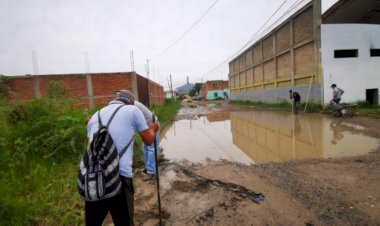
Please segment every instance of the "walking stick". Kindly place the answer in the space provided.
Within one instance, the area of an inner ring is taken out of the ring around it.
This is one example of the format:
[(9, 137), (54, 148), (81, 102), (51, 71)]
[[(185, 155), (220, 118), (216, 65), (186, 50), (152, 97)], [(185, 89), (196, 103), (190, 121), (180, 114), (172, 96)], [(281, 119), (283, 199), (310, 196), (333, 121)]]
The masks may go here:
[[(156, 131), (154, 137), (154, 142), (155, 160), (155, 164), (156, 176), (157, 194), (158, 199), (159, 217), (159, 225), (162, 226), (162, 213), (161, 208), (160, 191), (159, 178), (158, 161), (157, 140), (156, 142)], [(152, 117), (152, 121), (154, 124), (155, 120), (155, 115), (153, 112)]]

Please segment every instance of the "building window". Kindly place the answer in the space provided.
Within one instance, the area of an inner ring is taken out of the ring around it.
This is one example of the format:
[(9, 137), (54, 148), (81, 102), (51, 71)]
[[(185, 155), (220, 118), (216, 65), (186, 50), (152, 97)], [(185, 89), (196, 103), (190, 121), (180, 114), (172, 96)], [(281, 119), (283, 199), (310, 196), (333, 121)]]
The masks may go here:
[(373, 57), (380, 57), (380, 49), (370, 49), (370, 56)]
[(213, 86), (216, 87), (218, 86), (218, 82), (213, 82)]
[(348, 49), (344, 50), (335, 50), (334, 53), (334, 58), (349, 58), (358, 57), (358, 50), (356, 49)]
[(214, 97), (218, 97), (218, 93), (215, 92), (214, 95)]

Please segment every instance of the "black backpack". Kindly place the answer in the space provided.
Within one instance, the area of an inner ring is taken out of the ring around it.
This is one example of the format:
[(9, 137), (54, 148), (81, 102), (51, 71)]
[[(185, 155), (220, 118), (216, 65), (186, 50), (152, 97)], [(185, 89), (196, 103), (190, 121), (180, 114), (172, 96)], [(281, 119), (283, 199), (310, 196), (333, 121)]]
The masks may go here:
[(113, 119), (116, 114), (124, 105), (121, 105), (115, 110), (106, 126), (102, 123), (100, 116), (100, 109), (98, 113), (99, 130), (93, 134), (93, 139), (84, 154), (80, 164), (80, 168), (78, 172), (78, 188), (81, 198), (87, 201), (96, 201), (110, 198), (120, 193), (122, 186), (119, 170), (119, 160), (127, 150), (134, 137), (131, 140), (125, 148), (119, 154), (113, 141), (109, 133), (108, 128)]

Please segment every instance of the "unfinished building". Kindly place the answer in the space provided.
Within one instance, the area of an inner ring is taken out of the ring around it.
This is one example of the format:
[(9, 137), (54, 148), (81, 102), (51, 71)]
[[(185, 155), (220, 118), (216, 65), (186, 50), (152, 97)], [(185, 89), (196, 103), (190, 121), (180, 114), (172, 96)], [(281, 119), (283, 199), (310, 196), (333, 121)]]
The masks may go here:
[(65, 91), (65, 96), (74, 99), (77, 106), (85, 108), (92, 108), (98, 105), (104, 105), (109, 103), (114, 97), (116, 91), (122, 89), (130, 90), (140, 102), (147, 106), (154, 105), (161, 105), (165, 103), (164, 94), (162, 86), (134, 72), (115, 72), (113, 73), (99, 73), (77, 74), (60, 74), (38, 75), (14, 76), (8, 76), (8, 84), (11, 90), (10, 101), (15, 102), (44, 97), (49, 96), (49, 85), (56, 83), (63, 87)]
[[(380, 5), (379, 1), (371, 0), (365, 0), (367, 7), (356, 7), (364, 3), (357, 1), (349, 0), (337, 2), (328, 12), (330, 25), (321, 24), (322, 19), (321, 12), (321, 1), (313, 0), (295, 13), (243, 52), (229, 63), (229, 75), (231, 99), (270, 102), (280, 102), (289, 101), (288, 90), (292, 89), (300, 93), (302, 97), (302, 102), (309, 102), (321, 104), (326, 104), (331, 98), (331, 84), (336, 83), (345, 90), (356, 90), (349, 94), (345, 93), (345, 101), (367, 100), (366, 93), (372, 95), (371, 99), (374, 104), (379, 104), (376, 91), (380, 86), (378, 76), (375, 65), (380, 65), (380, 57), (374, 57), (364, 64), (361, 60), (353, 62), (341, 60), (335, 63), (331, 60), (334, 56), (334, 50), (342, 49), (358, 49), (358, 45), (365, 46), (368, 53), (363, 57), (367, 59), (371, 51), (375, 53), (380, 47), (380, 26), (373, 21), (358, 22), (359, 18), (367, 17)], [(352, 78), (358, 77), (356, 70), (352, 72), (352, 68), (363, 71), (365, 76), (360, 76), (360, 80), (366, 80), (366, 82), (361, 82), (359, 86), (354, 86)], [(369, 24), (352, 24), (338, 27), (333, 27), (332, 23), (341, 23), (351, 18), (350, 23), (371, 23)], [(348, 5), (351, 10), (339, 16), (340, 21), (332, 16), (347, 11)], [(350, 41), (350, 35), (362, 37)], [(353, 10), (357, 19), (352, 20)], [(330, 74), (334, 74), (336, 79), (332, 80)], [(343, 45), (340, 38), (345, 40)]]

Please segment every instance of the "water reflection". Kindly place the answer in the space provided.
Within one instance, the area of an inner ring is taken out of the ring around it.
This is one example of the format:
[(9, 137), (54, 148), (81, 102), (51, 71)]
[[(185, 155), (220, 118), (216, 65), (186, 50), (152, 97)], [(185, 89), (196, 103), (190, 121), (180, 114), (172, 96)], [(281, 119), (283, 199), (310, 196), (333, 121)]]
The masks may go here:
[(351, 156), (365, 154), (378, 146), (378, 140), (370, 137), (355, 133), (356, 128), (345, 125), (341, 125), (341, 121), (328, 117), (324, 117), (320, 115), (295, 115), (284, 113), (257, 111), (252, 112), (237, 112), (231, 113), (231, 129), (233, 136), (233, 143), (236, 145), (257, 163), (270, 162), (276, 162), (314, 158), (329, 158)]
[(180, 120), (175, 122), (165, 134), (161, 141), (162, 147), (163, 145), (165, 157), (169, 159), (178, 160), (186, 159), (191, 162), (202, 162), (208, 159), (218, 160), (221, 159), (248, 164), (252, 163), (252, 161), (246, 154), (233, 144), (230, 123), (230, 116), (229, 112), (222, 112), (218, 113), (207, 114), (206, 116), (201, 116), (196, 120)]
[(216, 160), (221, 159), (247, 164), (252, 163), (279, 162), (292, 160), (345, 157), (365, 154), (379, 146), (379, 140), (361, 134), (362, 128), (330, 117), (317, 114), (294, 115), (286, 113), (259, 111), (251, 111), (249, 112), (217, 112), (203, 116), (199, 115), (191, 120), (180, 120), (174, 123), (165, 134), (161, 142), (165, 155), (168, 159), (179, 160), (185, 159), (192, 162), (202, 162), (208, 158)]

